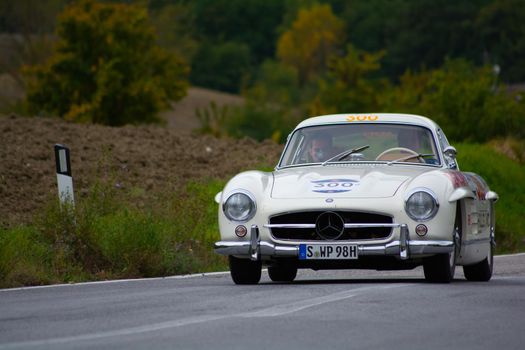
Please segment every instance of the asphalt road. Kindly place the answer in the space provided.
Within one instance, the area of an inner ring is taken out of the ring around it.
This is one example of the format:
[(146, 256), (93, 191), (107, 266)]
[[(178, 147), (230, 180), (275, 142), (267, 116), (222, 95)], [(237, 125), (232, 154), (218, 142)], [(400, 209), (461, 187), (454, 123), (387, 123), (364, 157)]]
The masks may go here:
[(495, 274), (489, 283), (466, 282), (459, 268), (454, 283), (446, 285), (424, 283), (422, 270), (391, 272), (361, 271), (301, 271), (293, 284), (272, 284), (265, 272), (261, 284), (254, 286), (234, 286), (228, 274), (82, 284), (5, 290), (0, 290), (0, 349), (253, 349), (444, 349), (525, 349), (525, 254), (495, 257)]

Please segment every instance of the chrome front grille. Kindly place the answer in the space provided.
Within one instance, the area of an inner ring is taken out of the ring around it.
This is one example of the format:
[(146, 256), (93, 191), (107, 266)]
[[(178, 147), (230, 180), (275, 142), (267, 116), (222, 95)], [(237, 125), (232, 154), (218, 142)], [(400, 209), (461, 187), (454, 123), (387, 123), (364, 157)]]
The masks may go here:
[[(386, 238), (391, 234), (394, 227), (399, 227), (399, 225), (394, 223), (392, 217), (385, 215), (352, 211), (331, 211), (343, 219), (344, 223), (344, 229), (340, 235), (333, 240), (369, 240)], [(290, 240), (317, 240), (321, 241), (326, 240), (316, 225), (321, 214), (328, 212), (326, 211), (305, 211), (303, 212), (297, 212), (287, 213), (271, 216), (269, 224), (264, 225), (269, 228), (273, 237), (277, 239)]]

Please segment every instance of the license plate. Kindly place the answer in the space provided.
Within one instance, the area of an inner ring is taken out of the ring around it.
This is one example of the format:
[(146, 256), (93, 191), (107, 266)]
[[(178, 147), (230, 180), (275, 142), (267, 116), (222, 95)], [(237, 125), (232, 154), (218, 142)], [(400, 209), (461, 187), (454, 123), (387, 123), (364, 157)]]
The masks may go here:
[(299, 259), (304, 260), (339, 259), (358, 259), (358, 245), (328, 244), (300, 244), (299, 249)]

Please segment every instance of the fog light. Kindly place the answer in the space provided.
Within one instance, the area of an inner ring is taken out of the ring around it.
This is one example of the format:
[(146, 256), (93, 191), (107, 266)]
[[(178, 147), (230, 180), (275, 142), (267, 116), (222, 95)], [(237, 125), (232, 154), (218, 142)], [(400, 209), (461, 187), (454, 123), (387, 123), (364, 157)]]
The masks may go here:
[(416, 226), (415, 231), (419, 236), (424, 236), (426, 235), (428, 231), (427, 227), (423, 224), (420, 224)]
[(240, 225), (235, 228), (235, 234), (239, 237), (245, 237), (247, 233), (247, 228), (245, 226), (241, 225)]

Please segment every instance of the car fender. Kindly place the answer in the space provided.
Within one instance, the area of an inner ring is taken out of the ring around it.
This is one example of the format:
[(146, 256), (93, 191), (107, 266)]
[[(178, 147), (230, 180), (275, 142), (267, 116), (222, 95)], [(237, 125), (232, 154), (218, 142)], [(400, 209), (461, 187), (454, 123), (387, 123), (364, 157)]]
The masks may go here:
[[(218, 211), (219, 221), (219, 226), (222, 239), (246, 240), (249, 236), (243, 237), (237, 237), (234, 232), (237, 225), (244, 225), (249, 230), (252, 224), (257, 222), (264, 217), (264, 199), (269, 197), (273, 183), (273, 174), (269, 172), (255, 171), (247, 171), (236, 175), (227, 183), (222, 192), (220, 192), (215, 196), (215, 200), (219, 205)], [(256, 212), (253, 218), (245, 222), (230, 221), (225, 215), (223, 211), (223, 205), (230, 195), (238, 191), (247, 192), (256, 201)]]

